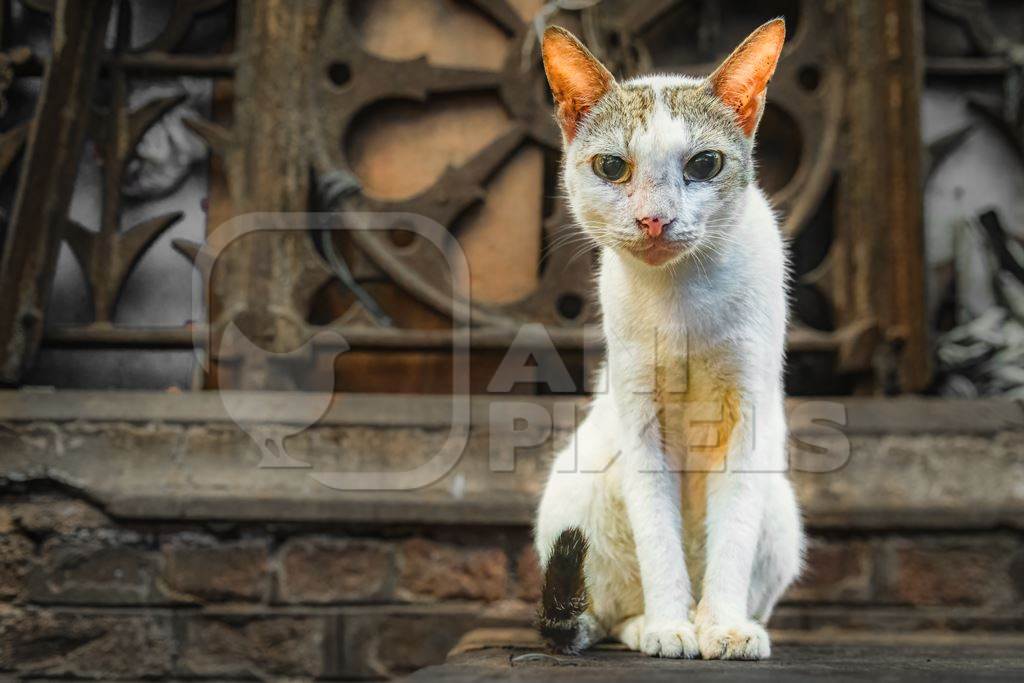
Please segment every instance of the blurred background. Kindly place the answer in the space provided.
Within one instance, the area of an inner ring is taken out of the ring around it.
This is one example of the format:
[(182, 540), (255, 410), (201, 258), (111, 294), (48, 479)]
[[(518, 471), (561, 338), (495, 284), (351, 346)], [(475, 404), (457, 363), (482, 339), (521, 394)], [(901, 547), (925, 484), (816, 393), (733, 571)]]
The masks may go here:
[[(601, 357), (591, 249), (576, 239), (557, 179), (560, 142), (538, 53), (537, 32), (553, 22), (572, 29), (618, 77), (663, 70), (707, 74), (753, 28), (775, 15), (787, 18), (788, 38), (758, 137), (759, 178), (780, 213), (793, 257), (793, 302), (787, 381), (794, 411), (830, 396), (852, 450), (841, 465), (795, 475), (814, 538), (808, 579), (788, 596), (774, 625), (782, 630), (1020, 631), (1024, 582), (1024, 411), (1024, 156), (1024, 6), (1013, 0), (174, 0), (3, 0), (0, 33), (0, 382), (0, 588), (0, 670), (36, 677), (387, 678), (439, 661), (464, 632), (476, 627), (528, 623), (539, 583), (528, 530), (546, 459), (573, 424), (552, 406), (583, 408), (589, 374)], [(339, 492), (318, 484), (310, 472), (417, 467), (450, 432), (449, 394), (473, 393), (467, 450), (454, 471), (413, 491)], [(498, 431), (487, 419), (496, 372), (511, 348), (530, 357), (511, 390), (550, 416), (546, 425)], [(251, 212), (312, 212), (302, 230), (269, 231), (231, 242), (204, 281), (193, 266), (227, 220)], [(444, 225), (450, 244), (440, 251), (400, 218), (376, 231), (346, 231), (342, 211), (407, 212)], [(473, 305), (453, 307), (444, 251), (458, 246), (467, 256)], [(494, 467), (495, 447), (517, 446), (514, 471)], [(468, 386), (452, 385), (459, 358), (469, 364)], [(796, 436), (817, 434), (811, 418), (793, 421)], [(544, 334), (520, 335), (524, 323), (543, 323)], [(453, 340), (469, 338), (469, 351), (453, 355)], [(336, 393), (321, 404), (309, 391)]]

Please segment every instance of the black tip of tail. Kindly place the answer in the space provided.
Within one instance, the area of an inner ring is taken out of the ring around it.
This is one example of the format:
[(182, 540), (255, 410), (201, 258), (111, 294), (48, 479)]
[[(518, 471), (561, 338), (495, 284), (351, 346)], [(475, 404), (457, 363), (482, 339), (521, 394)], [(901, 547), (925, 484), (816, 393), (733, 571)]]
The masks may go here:
[(538, 622), (540, 633), (551, 649), (561, 653), (574, 653), (578, 651), (581, 632), (584, 627), (580, 619), (590, 604), (584, 574), (584, 563), (587, 551), (587, 541), (580, 528), (572, 527), (562, 532), (554, 543), (545, 573)]

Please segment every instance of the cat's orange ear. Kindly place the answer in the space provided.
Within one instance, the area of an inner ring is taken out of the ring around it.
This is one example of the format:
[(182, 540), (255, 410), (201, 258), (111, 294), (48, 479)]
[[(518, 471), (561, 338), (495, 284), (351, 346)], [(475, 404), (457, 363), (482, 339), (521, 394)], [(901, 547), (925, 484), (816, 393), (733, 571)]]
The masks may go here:
[(775, 70), (785, 39), (785, 21), (780, 17), (764, 24), (749, 35), (709, 78), (714, 93), (727, 105), (736, 112), (737, 122), (748, 137), (755, 131), (764, 108), (767, 85)]
[(542, 51), (545, 72), (556, 103), (556, 116), (568, 142), (574, 138), (580, 119), (614, 86), (614, 77), (587, 49), (580, 41), (568, 31), (560, 27), (553, 26), (546, 29), (543, 36)]

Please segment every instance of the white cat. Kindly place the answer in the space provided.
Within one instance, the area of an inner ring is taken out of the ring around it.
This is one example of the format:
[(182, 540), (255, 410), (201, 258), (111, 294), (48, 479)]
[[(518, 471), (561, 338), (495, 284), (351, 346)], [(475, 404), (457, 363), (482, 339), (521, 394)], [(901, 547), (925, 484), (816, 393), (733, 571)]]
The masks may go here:
[(618, 83), (572, 34), (556, 26), (545, 31), (542, 54), (564, 140), (564, 182), (576, 221), (601, 246), (599, 288), (609, 358), (597, 385), (604, 385), (568, 447), (557, 456), (539, 508), (535, 542), (546, 577), (539, 626), (548, 643), (559, 652), (577, 652), (610, 634), (635, 650), (664, 657), (759, 659), (771, 654), (765, 625), (776, 601), (801, 570), (804, 541), (800, 513), (787, 476), (783, 372), (787, 309), (787, 262), (779, 227), (763, 193), (756, 185), (752, 151), (767, 89), (785, 40), (785, 22), (778, 18), (755, 30), (709, 78), (652, 75)]

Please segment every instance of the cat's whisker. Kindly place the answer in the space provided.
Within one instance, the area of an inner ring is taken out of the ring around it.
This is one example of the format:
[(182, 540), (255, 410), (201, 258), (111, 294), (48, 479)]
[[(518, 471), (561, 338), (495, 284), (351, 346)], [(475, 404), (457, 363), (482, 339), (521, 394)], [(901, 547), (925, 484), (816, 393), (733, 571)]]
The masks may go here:
[(704, 277), (706, 282), (710, 283), (710, 277), (705, 267), (704, 268), (703, 260), (700, 256), (699, 250), (694, 250), (696, 251), (691, 252), (694, 257), (694, 262), (697, 266), (698, 269)]
[(541, 259), (541, 264), (555, 257), (555, 253), (573, 249), (573, 255), (569, 257), (567, 263), (571, 263), (581, 253), (586, 253), (591, 251), (599, 246), (593, 239), (587, 238), (583, 238), (579, 240), (570, 242), (560, 245), (556, 248), (549, 247), (544, 250)]
[(572, 233), (560, 236), (550, 241), (547, 246), (548, 250), (559, 248), (566, 245), (581, 241), (591, 240), (589, 235), (582, 233)]

